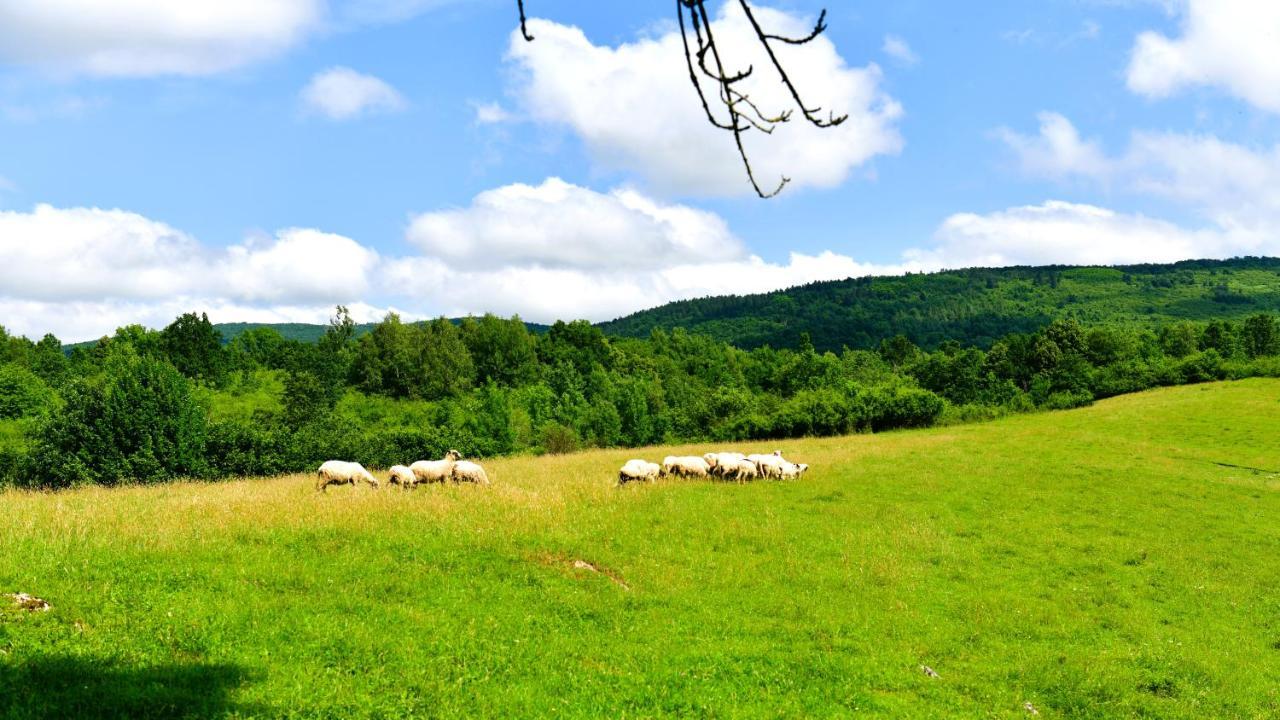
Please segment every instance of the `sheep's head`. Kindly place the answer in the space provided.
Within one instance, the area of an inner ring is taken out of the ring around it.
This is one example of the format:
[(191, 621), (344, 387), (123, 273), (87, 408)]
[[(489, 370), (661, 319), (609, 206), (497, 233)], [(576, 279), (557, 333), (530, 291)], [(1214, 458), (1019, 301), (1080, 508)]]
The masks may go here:
[(462, 457), (461, 453), (455, 449), (451, 449), (446, 453), (445, 458), (446, 460), (459, 461)]

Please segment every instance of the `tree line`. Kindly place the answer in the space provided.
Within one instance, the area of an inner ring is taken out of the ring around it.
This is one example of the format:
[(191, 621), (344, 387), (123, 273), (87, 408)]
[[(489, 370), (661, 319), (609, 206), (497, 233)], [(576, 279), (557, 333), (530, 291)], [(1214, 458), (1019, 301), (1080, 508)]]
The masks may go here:
[(35, 342), (0, 331), (0, 483), (44, 488), (309, 472), (326, 459), (355, 459), (374, 467), (439, 456), (450, 447), (475, 457), (687, 442), (779, 439), (891, 430), (998, 417), (1003, 414), (1082, 406), (1101, 398), (1155, 387), (1254, 376), (1280, 376), (1280, 319), (1261, 312), (1239, 321), (1175, 322), (1153, 328), (1119, 324), (1088, 326), (1062, 318), (1030, 332), (1006, 334), (986, 349), (949, 340), (928, 351), (899, 334), (873, 348), (820, 351), (806, 334), (795, 347), (744, 349), (684, 330), (655, 330), (645, 339), (611, 337), (585, 321), (559, 323), (536, 335), (518, 318), (485, 317), (407, 323), (392, 313), (359, 338), (349, 312), (340, 307), (317, 343), (289, 341), (270, 328), (252, 329), (226, 344), (205, 315), (186, 314), (158, 332), (133, 325), (68, 354), (51, 334)]

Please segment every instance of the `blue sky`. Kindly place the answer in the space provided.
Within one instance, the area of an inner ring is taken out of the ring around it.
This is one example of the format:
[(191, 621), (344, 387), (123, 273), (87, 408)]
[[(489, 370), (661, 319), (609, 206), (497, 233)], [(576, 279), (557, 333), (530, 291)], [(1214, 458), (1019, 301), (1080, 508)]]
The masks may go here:
[[(0, 0), (0, 252), (0, 324), (20, 333), (86, 340), (133, 321), (158, 327), (185, 310), (208, 310), (215, 320), (320, 321), (340, 302), (371, 320), (392, 309), (412, 318), (493, 311), (540, 321), (581, 316), (599, 321), (681, 297), (766, 290), (818, 279), (954, 267), (1053, 262), (1108, 263), (1280, 253), (1280, 144), (1280, 10), (1249, 0), (838, 3), (829, 6), (829, 30), (821, 47), (783, 54), (809, 95), (853, 116), (839, 131), (818, 131), (795, 122), (750, 147), (763, 177), (785, 172), (795, 180), (776, 200), (758, 200), (735, 162), (730, 138), (705, 126), (675, 46), (673, 9), (665, 2), (527, 1), (536, 42), (517, 39), (513, 0), (194, 0), (178, 5), (162, 0)], [(763, 20), (783, 30), (810, 25), (824, 5), (806, 0), (759, 0)], [(747, 63), (758, 49), (735, 38), (736, 0), (721, 17), (728, 49)], [(784, 107), (777, 85), (759, 73), (753, 97)]]

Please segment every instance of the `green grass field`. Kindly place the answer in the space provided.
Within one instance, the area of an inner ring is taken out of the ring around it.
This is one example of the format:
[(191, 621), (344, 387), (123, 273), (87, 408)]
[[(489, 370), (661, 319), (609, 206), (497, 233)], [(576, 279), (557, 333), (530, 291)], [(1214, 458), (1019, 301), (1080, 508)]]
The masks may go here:
[(30, 592), (53, 603), (47, 614), (0, 609), (0, 718), (172, 717), (781, 717), (1026, 718), (1035, 710), (1044, 718), (1274, 718), (1280, 716), (1280, 382), (1259, 380), (1165, 390), (1111, 400), (1086, 409), (919, 432), (786, 442), (786, 454), (815, 468), (799, 482), (740, 485), (674, 481), (617, 490), (612, 484), (621, 461), (705, 447), (509, 459), (489, 464), (493, 487), (431, 487), (411, 493), (342, 488), (317, 497), (310, 476), (51, 494), (0, 493), (0, 592)]

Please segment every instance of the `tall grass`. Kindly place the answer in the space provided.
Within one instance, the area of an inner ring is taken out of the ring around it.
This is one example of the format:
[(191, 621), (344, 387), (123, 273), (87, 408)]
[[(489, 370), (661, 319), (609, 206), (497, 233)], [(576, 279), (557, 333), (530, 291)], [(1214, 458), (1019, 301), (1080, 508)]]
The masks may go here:
[(625, 459), (707, 451), (699, 446), (501, 460), (489, 465), (493, 487), (430, 487), (411, 492), (341, 488), (319, 496), (309, 475), (225, 483), (0, 495), (0, 592), (29, 591), (54, 604), (49, 614), (0, 610), (0, 717), (849, 717), (1028, 717), (1027, 702), (1044, 717), (1270, 718), (1280, 710), (1280, 381), (1250, 381), (1164, 390), (1106, 401), (1091, 408), (925, 431), (744, 446), (747, 451), (781, 449), (815, 469), (799, 482), (739, 485), (673, 481), (615, 489), (616, 469)]

